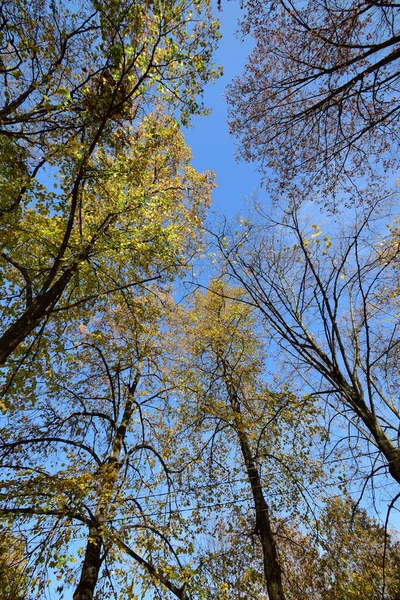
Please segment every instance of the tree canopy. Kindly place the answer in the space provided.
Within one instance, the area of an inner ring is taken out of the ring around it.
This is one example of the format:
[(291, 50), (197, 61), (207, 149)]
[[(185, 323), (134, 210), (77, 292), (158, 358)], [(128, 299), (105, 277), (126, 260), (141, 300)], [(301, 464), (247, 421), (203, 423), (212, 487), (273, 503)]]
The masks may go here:
[[(63, 2), (22, 2), (3, 6), (3, 75), (1, 125), (1, 155), (5, 166), (1, 198), (1, 260), (3, 288), (3, 329), (0, 339), (0, 365), (24, 342), (31, 348), (33, 335), (39, 335), (64, 293), (68, 304), (82, 301), (73, 293), (74, 281), (91, 298), (95, 291), (83, 281), (89, 269), (98, 295), (107, 275), (101, 276), (94, 257), (99, 254), (99, 245), (112, 237), (111, 228), (120, 235), (128, 228), (119, 219), (128, 219), (132, 226), (130, 234), (143, 228), (133, 213), (141, 203), (153, 204), (163, 185), (160, 180), (165, 176), (176, 177), (182, 165), (171, 160), (175, 149), (169, 154), (164, 151), (169, 143), (164, 135), (169, 127), (171, 141), (177, 126), (171, 121), (156, 131), (152, 129), (150, 111), (164, 108), (170, 116), (179, 108), (183, 121), (202, 110), (194, 99), (201, 91), (203, 84), (217, 75), (210, 62), (211, 49), (218, 37), (218, 24), (210, 17), (208, 3), (167, 3), (146, 7), (135, 2), (84, 2), (74, 8)], [(115, 238), (114, 247), (121, 243), (131, 255), (123, 261), (146, 268), (142, 248), (134, 256), (131, 238), (119, 243)], [(106, 289), (135, 284), (148, 277), (142, 273), (119, 282), (117, 273), (107, 282)], [(164, 153), (164, 163), (154, 164), (158, 144), (158, 152)], [(164, 182), (171, 194), (176, 181)], [(146, 237), (137, 243), (146, 245)]]
[(396, 2), (373, 2), (314, 0), (299, 2), (247, 0), (241, 27), (243, 34), (253, 36), (255, 44), (243, 74), (234, 80), (228, 91), (231, 131), (239, 139), (238, 154), (249, 161), (256, 161), (276, 192), (276, 197), (292, 183), (296, 183), (296, 191), (305, 187), (308, 194), (322, 194), (326, 203), (331, 203), (340, 181), (349, 195), (354, 193), (354, 180), (368, 177), (372, 186), (380, 175), (398, 169), (400, 29), (399, 6)]
[[(209, 0), (166, 0), (160, 3), (131, 0), (16, 0), (0, 6), (0, 600), (61, 599), (78, 600), (399, 600), (399, 535), (392, 526), (400, 497), (399, 316), (399, 221), (393, 189), (384, 195), (386, 172), (396, 167), (399, 35), (396, 4), (363, 2), (246, 2), (241, 32), (257, 42), (244, 75), (233, 82), (228, 93), (232, 130), (240, 140), (239, 154), (260, 164), (278, 203), (269, 209), (256, 203), (245, 215), (206, 222), (217, 174), (195, 170), (185, 134), (192, 117), (207, 116), (202, 100), (204, 86), (222, 74), (211, 56), (221, 34)], [(338, 214), (318, 211), (313, 200), (322, 200)]]

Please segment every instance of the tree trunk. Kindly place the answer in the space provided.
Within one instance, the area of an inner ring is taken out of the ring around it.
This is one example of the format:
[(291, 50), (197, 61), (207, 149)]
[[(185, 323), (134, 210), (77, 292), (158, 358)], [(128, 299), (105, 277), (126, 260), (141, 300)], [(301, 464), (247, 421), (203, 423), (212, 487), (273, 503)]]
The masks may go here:
[(0, 337), (0, 365), (4, 364), (8, 358), (15, 350), (34, 330), (48, 313), (50, 308), (57, 303), (66, 287), (77, 269), (77, 265), (75, 265), (64, 272), (51, 288), (36, 297), (32, 303), (24, 312)]
[(235, 427), (238, 435), (242, 453), (253, 495), (256, 518), (256, 530), (262, 545), (264, 572), (268, 593), (270, 600), (285, 600), (285, 596), (282, 583), (282, 571), (278, 560), (274, 535), (272, 531), (268, 505), (264, 497), (261, 480), (259, 475), (258, 470), (252, 455), (251, 449), (245, 429), (242, 422), (242, 416), (240, 410), (240, 402), (234, 389), (227, 381), (227, 388), (231, 404), (234, 414)]
[(112, 443), (112, 448), (107, 462), (104, 466), (104, 479), (101, 490), (102, 497), (100, 497), (96, 510), (95, 521), (96, 524), (89, 527), (89, 532), (84, 561), (82, 568), (80, 581), (73, 596), (73, 600), (92, 600), (94, 591), (96, 586), (102, 561), (101, 554), (103, 543), (98, 527), (104, 521), (104, 517), (109, 508), (110, 500), (118, 477), (120, 466), (119, 461), (123, 442), (125, 438), (127, 428), (131, 419), (134, 408), (133, 397), (140, 379), (140, 372), (137, 371), (134, 381), (130, 389), (130, 393), (124, 409), (123, 416), (120, 424), (114, 436)]
[(271, 526), (268, 506), (263, 494), (262, 486), (258, 471), (251, 455), (250, 447), (245, 433), (239, 428), (238, 433), (242, 452), (252, 490), (256, 516), (256, 530), (261, 541), (263, 553), (264, 573), (270, 600), (285, 600), (285, 596), (282, 584), (282, 572), (278, 560), (275, 541)]
[(97, 529), (98, 528), (94, 526), (89, 528), (89, 535), (86, 549), (84, 562), (81, 573), (81, 578), (73, 596), (73, 600), (93, 600), (94, 590), (98, 580), (101, 563), (101, 557), (102, 541)]
[(366, 406), (363, 401), (358, 400), (354, 404), (354, 409), (367, 428), (371, 433), (375, 441), (377, 446), (388, 462), (388, 469), (391, 476), (396, 482), (400, 484), (400, 449), (394, 446), (394, 445), (382, 428), (377, 418)]

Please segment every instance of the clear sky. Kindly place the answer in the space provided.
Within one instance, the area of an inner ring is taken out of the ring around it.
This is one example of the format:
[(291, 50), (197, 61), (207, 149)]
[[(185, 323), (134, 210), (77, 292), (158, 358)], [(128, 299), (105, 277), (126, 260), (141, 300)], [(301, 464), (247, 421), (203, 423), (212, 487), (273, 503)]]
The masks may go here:
[(241, 15), (240, 2), (236, 0), (222, 0), (222, 9), (217, 15), (221, 22), (221, 30), (222, 36), (219, 47), (215, 55), (215, 64), (223, 66), (224, 74), (216, 83), (207, 86), (205, 96), (205, 105), (212, 109), (212, 114), (207, 117), (193, 119), (194, 128), (185, 131), (186, 142), (191, 146), (194, 155), (193, 166), (200, 171), (213, 170), (216, 174), (217, 188), (214, 192), (212, 209), (223, 213), (228, 216), (236, 214), (241, 208), (246, 198), (256, 191), (258, 195), (264, 202), (268, 202), (266, 191), (260, 190), (260, 179), (256, 166), (242, 162), (238, 163), (235, 158), (235, 147), (233, 138), (229, 135), (227, 121), (227, 106), (223, 97), (226, 87), (236, 75), (240, 75), (246, 62), (247, 57), (252, 47), (250, 39), (242, 42), (235, 35), (238, 19)]

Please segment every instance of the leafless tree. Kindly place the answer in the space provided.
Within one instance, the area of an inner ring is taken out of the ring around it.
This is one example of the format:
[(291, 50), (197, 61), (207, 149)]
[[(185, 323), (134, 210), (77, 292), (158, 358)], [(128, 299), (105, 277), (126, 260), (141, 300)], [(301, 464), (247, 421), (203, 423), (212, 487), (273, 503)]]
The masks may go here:
[(398, 360), (400, 347), (399, 328), (398, 278), (399, 238), (396, 226), (390, 231), (384, 226), (384, 220), (376, 209), (372, 209), (346, 228), (335, 228), (331, 220), (325, 225), (307, 225), (295, 209), (280, 222), (264, 215), (258, 224), (226, 226), (215, 237), (224, 262), (227, 276), (245, 288), (250, 303), (258, 308), (268, 330), (280, 349), (281, 354), (309, 390), (311, 398), (321, 398), (349, 423), (354, 447), (361, 444), (363, 457), (369, 456), (372, 462), (372, 473), (387, 473), (400, 484), (400, 458), (399, 431), (400, 421)]

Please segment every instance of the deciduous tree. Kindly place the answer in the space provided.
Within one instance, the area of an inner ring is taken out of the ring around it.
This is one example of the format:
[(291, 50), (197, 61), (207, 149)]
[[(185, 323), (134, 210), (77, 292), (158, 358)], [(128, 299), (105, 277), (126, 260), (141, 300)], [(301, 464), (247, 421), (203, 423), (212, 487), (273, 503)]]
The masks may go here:
[(58, 595), (74, 589), (73, 600), (90, 600), (101, 592), (110, 597), (137, 599), (138, 590), (160, 586), (182, 600), (186, 600), (185, 581), (190, 578), (190, 569), (185, 562), (186, 549), (179, 514), (172, 510), (173, 501), (170, 497), (172, 474), (153, 430), (152, 414), (163, 411), (169, 393), (162, 376), (161, 309), (154, 290), (145, 296), (131, 297), (131, 307), (114, 305), (105, 318), (95, 317), (88, 327), (82, 327), (79, 335), (74, 331), (69, 338), (70, 348), (37, 365), (38, 384), (35, 399), (23, 397), (25, 407), (13, 415), (12, 423), (3, 418), (0, 446), (3, 471), (0, 501), (2, 518), (14, 532), (25, 535), (30, 576), (29, 587), (40, 597), (58, 580)]
[(348, 1), (339, 3), (328, 0), (262, 2), (258, 0), (248, 0), (245, 4), (246, 13), (242, 21), (242, 33), (254, 37), (255, 45), (243, 75), (235, 79), (228, 91), (231, 131), (239, 140), (238, 154), (249, 161), (256, 161), (279, 199), (282, 189), (289, 190), (291, 184), (296, 183), (295, 193), (306, 191), (306, 196), (323, 194), (324, 200), (331, 204), (339, 180), (358, 203), (354, 179), (371, 176), (369, 185), (376, 187), (379, 176), (398, 166), (399, 93), (400, 37), (399, 5), (395, 2)]
[(288, 523), (283, 528), (286, 539), (283, 552), (289, 597), (294, 600), (345, 600), (363, 600), (367, 598), (375, 600), (395, 600), (400, 594), (400, 582), (398, 566), (400, 548), (396, 532), (392, 531), (388, 537), (383, 526), (379, 524), (364, 509), (359, 507), (347, 496), (330, 499), (326, 502), (318, 520), (317, 528), (313, 533), (301, 534), (299, 528), (293, 530)]
[[(149, 113), (156, 108), (160, 116), (162, 103), (169, 114), (181, 111), (183, 121), (202, 110), (195, 100), (205, 83), (217, 75), (210, 62), (212, 46), (218, 37), (218, 24), (211, 17), (208, 2), (170, 2), (146, 5), (127, 0), (98, 2), (86, 1), (70, 5), (66, 2), (28, 2), (2, 3), (0, 74), (4, 82), (1, 105), (0, 149), (2, 160), (0, 227), (2, 297), (1, 302), (3, 329), (0, 338), (0, 365), (26, 341), (23, 353), (32, 346), (33, 336), (41, 334), (61, 297), (65, 299), (62, 309), (102, 293), (160, 275), (160, 248), (152, 244), (151, 223), (167, 224), (168, 218), (162, 206), (172, 207), (190, 188), (196, 197), (200, 189), (192, 177), (189, 187), (179, 178), (180, 173), (188, 174), (188, 155), (175, 125), (161, 116), (159, 131)], [(112, 277), (102, 269), (113, 262), (120, 250), (124, 257), (114, 269)], [(141, 268), (123, 279), (119, 272), (128, 263)], [(164, 266), (174, 259), (165, 247)], [(146, 204), (149, 209), (145, 222), (139, 214)], [(139, 243), (132, 248), (132, 233)], [(145, 234), (141, 239), (136, 238), (140, 230)], [(164, 232), (167, 239), (170, 231), (166, 226)], [(87, 286), (88, 275), (94, 285)]]
[[(359, 457), (361, 471), (369, 464), (368, 475), (387, 474), (400, 484), (400, 451), (398, 441), (399, 420), (397, 359), (399, 351), (398, 304), (393, 294), (393, 283), (397, 276), (398, 245), (387, 232), (383, 215), (374, 207), (345, 227), (331, 220), (325, 225), (310, 225), (296, 210), (284, 216), (281, 222), (263, 215), (257, 224), (242, 222), (222, 231), (216, 238), (229, 276), (245, 288), (250, 304), (257, 307), (268, 331), (276, 342), (282, 363), (287, 365), (294, 381), (297, 376), (300, 385), (309, 390), (310, 396), (323, 399), (338, 415), (346, 420), (350, 428), (349, 440), (354, 457)], [(390, 241), (390, 252), (384, 252)]]
[[(249, 556), (250, 548), (261, 556), (265, 587), (271, 600), (283, 600), (285, 595), (282, 583), (281, 558), (278, 551), (275, 529), (277, 514), (296, 512), (308, 497), (306, 480), (312, 485), (319, 474), (320, 465), (310, 453), (310, 442), (319, 431), (317, 412), (311, 403), (295, 396), (285, 389), (275, 392), (270, 391), (265, 380), (265, 355), (261, 341), (257, 339), (256, 324), (252, 309), (239, 301), (243, 298), (243, 291), (213, 280), (207, 293), (196, 293), (189, 308), (177, 307), (177, 321), (172, 332), (177, 356), (175, 370), (180, 402), (178, 406), (180, 428), (190, 440), (193, 466), (187, 476), (194, 486), (205, 487), (199, 502), (206, 504), (213, 486), (218, 486), (221, 511), (225, 504), (233, 506), (238, 498), (245, 496), (251, 508), (247, 519), (230, 511), (228, 530), (246, 525), (242, 550), (238, 549), (238, 556)], [(241, 598), (261, 581), (252, 579), (252, 561), (237, 568), (247, 570), (249, 575), (237, 591), (229, 588), (230, 577), (235, 571), (234, 558), (221, 558), (229, 567), (224, 580), (222, 563), (210, 588), (218, 590), (222, 598)], [(201, 563), (212, 571), (212, 565), (220, 560), (218, 551), (208, 558), (202, 558)], [(240, 542), (232, 530), (232, 539), (225, 540), (229, 546)], [(195, 480), (196, 467), (200, 472)]]

